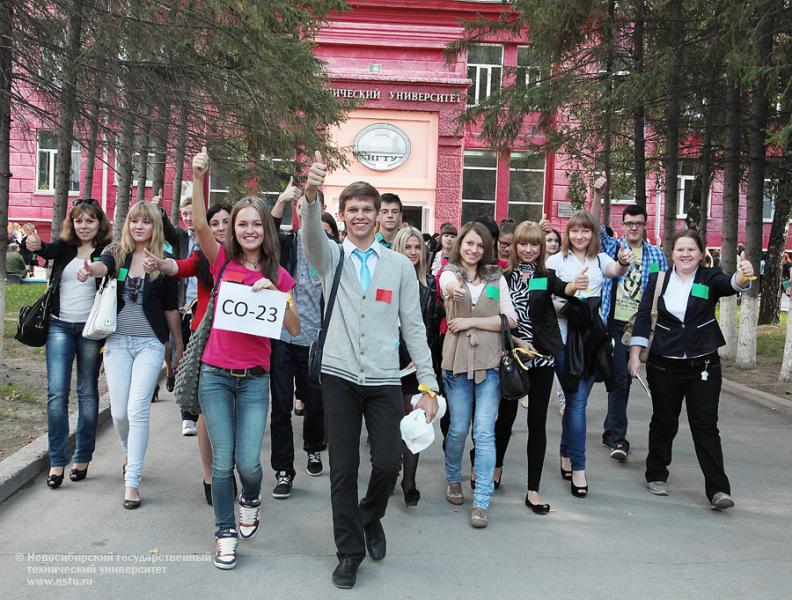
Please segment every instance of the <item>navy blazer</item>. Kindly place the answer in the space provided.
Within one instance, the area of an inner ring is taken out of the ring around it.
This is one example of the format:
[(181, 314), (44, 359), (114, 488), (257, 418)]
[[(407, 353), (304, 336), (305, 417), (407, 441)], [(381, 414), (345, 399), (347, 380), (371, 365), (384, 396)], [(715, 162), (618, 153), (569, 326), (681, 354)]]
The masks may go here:
[[(708, 299), (692, 295), (692, 290), (688, 300), (684, 323), (666, 309), (663, 296), (669, 283), (673, 267), (666, 272), (662, 293), (658, 300), (658, 320), (650, 352), (659, 356), (680, 357), (685, 356), (694, 357), (713, 353), (726, 342), (715, 317), (715, 308), (720, 298), (738, 293), (732, 284), (732, 276), (725, 275), (719, 267), (712, 268), (698, 267), (693, 282), (708, 287)], [(657, 273), (651, 273), (634, 322), (633, 337), (648, 340), (651, 329), (651, 309), (657, 281)]]

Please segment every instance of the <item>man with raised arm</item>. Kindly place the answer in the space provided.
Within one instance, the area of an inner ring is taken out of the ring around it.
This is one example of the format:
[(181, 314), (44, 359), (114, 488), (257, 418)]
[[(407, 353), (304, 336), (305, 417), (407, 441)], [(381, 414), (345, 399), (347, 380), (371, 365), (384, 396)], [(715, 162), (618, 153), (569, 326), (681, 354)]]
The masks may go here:
[[(414, 268), (406, 257), (390, 250), (375, 241), (375, 228), (380, 207), (380, 194), (366, 182), (355, 182), (344, 188), (339, 199), (339, 215), (346, 225), (347, 236), (343, 244), (343, 263), (337, 295), (328, 328), (321, 371), (329, 456), (334, 534), (339, 564), (333, 574), (333, 583), (340, 588), (352, 588), (355, 583), (357, 570), (367, 551), (373, 560), (381, 560), (386, 554), (386, 540), (381, 521), (398, 476), (402, 448), (399, 425), (404, 413), (399, 370), (399, 336), (400, 332), (416, 367), (422, 395), (417, 407), (424, 409), (429, 422), (437, 412), (435, 393), (438, 389), (420, 310), (418, 288)], [(335, 271), (341, 256), (341, 247), (326, 236), (321, 225), (321, 207), (316, 203), (317, 189), (324, 181), (328, 169), (318, 151), (310, 169), (301, 210), (303, 239), (307, 256), (321, 278), (327, 305)], [(357, 485), (361, 426), (364, 416), (371, 445), (372, 472), (365, 497), (358, 504)]]

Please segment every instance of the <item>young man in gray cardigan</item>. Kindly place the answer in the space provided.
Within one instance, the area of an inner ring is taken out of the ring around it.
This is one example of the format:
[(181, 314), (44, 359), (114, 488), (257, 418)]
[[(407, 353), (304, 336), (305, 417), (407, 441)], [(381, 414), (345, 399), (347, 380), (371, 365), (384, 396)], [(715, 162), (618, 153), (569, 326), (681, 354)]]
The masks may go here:
[[(418, 404), (430, 422), (437, 410), (435, 393), (438, 389), (420, 310), (418, 285), (413, 267), (407, 258), (382, 246), (375, 241), (375, 227), (381, 198), (376, 189), (364, 182), (355, 182), (341, 192), (339, 214), (346, 225), (347, 237), (343, 243), (344, 255), (340, 282), (325, 342), (321, 372), (327, 427), (334, 534), (339, 564), (333, 574), (333, 583), (340, 588), (350, 588), (355, 584), (357, 568), (368, 550), (372, 560), (382, 560), (386, 551), (385, 534), (380, 522), (397, 479), (402, 449), (399, 425), (404, 413), (399, 374), (399, 337), (400, 331), (416, 369), (423, 396)], [(315, 201), (318, 187), (323, 183), (327, 170), (319, 152), (310, 169), (301, 212), (303, 237), (306, 254), (322, 280), (326, 298), (329, 294), (340, 255), (340, 246), (326, 237), (321, 225), (321, 210)], [(366, 495), (358, 504), (357, 486), (361, 427), (364, 416), (371, 444), (372, 471)]]

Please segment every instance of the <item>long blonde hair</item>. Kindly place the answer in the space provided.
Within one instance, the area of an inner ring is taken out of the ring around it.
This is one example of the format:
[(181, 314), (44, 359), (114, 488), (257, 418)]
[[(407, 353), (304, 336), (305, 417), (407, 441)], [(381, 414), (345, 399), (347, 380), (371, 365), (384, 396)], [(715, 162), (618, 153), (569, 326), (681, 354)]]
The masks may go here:
[(421, 245), (421, 250), (419, 262), (415, 267), (416, 275), (420, 284), (425, 284), (427, 271), (427, 266), (426, 253), (422, 233), (416, 228), (408, 226), (399, 230), (394, 238), (393, 247), (394, 251), (404, 255), (407, 243), (412, 237), (416, 237)]
[[(153, 226), (152, 236), (148, 243), (148, 251), (160, 258), (164, 258), (164, 248), (165, 240), (162, 219), (159, 209), (151, 202), (143, 201), (135, 204), (128, 212), (122, 231), (121, 240), (112, 246), (112, 251), (116, 265), (116, 273), (124, 266), (127, 256), (135, 250), (136, 245), (130, 233), (130, 225), (133, 219), (140, 217), (146, 218), (152, 222)], [(152, 280), (157, 278), (160, 272), (156, 271), (149, 275)]]

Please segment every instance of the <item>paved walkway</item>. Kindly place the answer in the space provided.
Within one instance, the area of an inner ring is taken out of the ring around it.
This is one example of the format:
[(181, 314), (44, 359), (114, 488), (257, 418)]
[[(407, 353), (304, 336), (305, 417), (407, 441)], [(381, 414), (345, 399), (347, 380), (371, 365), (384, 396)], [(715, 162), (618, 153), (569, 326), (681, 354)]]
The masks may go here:
[[(208, 596), (259, 598), (524, 598), (572, 599), (695, 598), (789, 599), (792, 587), (792, 482), (789, 469), (792, 459), (791, 419), (723, 393), (720, 417), (727, 465), (737, 507), (725, 513), (709, 510), (688, 427), (683, 423), (676, 443), (669, 498), (653, 497), (646, 491), (643, 473), (650, 404), (640, 389), (634, 389), (630, 406), (632, 454), (627, 464), (614, 463), (599, 444), (606, 395), (598, 384), (589, 405), (589, 499), (575, 499), (558, 473), (559, 417), (554, 397), (548, 424), (549, 448), (541, 493), (554, 509), (549, 516), (536, 516), (525, 507), (525, 413), (521, 408), (499, 491), (495, 493), (488, 530), (473, 530), (468, 524), (470, 489), (465, 481), (466, 505), (463, 511), (445, 503), (440, 443), (422, 454), (418, 476), (423, 498), (417, 509), (405, 509), (399, 489), (383, 522), (388, 536), (388, 557), (380, 563), (365, 561), (353, 591), (336, 590), (329, 579), (336, 562), (332, 538), (328, 475), (313, 479), (303, 474), (304, 454), (298, 451), (298, 477), (291, 499), (278, 501), (269, 496), (273, 483), (267, 435), (262, 529), (251, 542), (240, 542), (238, 568), (226, 573), (211, 566), (213, 512), (204, 500), (195, 438), (182, 438), (177, 407), (167, 395), (151, 409), (153, 426), (142, 487), (143, 506), (135, 511), (122, 510), (121, 451), (112, 427), (102, 430), (88, 479), (77, 484), (66, 481), (58, 491), (46, 490), (43, 475), (0, 507), (0, 582), (2, 598), (134, 598), (193, 599)], [(74, 570), (42, 574), (41, 567), (66, 567)], [(57, 586), (45, 578), (72, 578)]]

